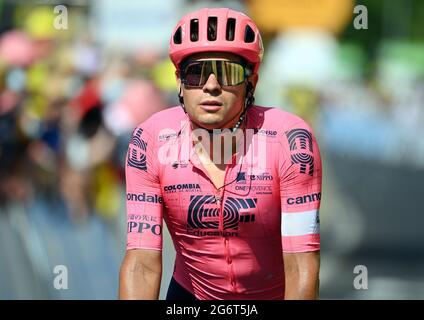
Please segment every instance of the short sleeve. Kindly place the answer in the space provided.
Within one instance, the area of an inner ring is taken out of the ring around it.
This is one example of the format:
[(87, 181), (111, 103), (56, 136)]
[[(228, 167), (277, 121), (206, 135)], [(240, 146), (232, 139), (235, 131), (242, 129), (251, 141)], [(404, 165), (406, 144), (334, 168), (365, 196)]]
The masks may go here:
[(163, 207), (163, 198), (161, 192), (158, 170), (158, 163), (155, 161), (154, 142), (149, 132), (141, 127), (137, 127), (133, 132), (127, 153), (125, 170), (126, 172), (126, 198), (127, 220), (127, 250), (140, 248), (147, 249), (162, 250), (162, 231), (163, 223), (162, 219)]
[(321, 198), (322, 168), (320, 153), (316, 139), (310, 127), (304, 121), (300, 121), (284, 130), (281, 143), (280, 164), (280, 193), (282, 213), (281, 222), (281, 228), (283, 252), (302, 252), (315, 251), (320, 249), (320, 230), (319, 211)]

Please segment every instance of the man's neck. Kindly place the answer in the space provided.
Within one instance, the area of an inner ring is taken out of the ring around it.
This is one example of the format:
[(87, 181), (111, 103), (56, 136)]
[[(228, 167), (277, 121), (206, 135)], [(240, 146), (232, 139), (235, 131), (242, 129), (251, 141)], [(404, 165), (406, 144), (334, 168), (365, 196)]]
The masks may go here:
[[(205, 161), (212, 162), (216, 165), (222, 165), (232, 163), (232, 156), (238, 152), (238, 148), (240, 148), (239, 141), (244, 135), (244, 122), (237, 131), (233, 133), (230, 129), (216, 130), (216, 133), (210, 133), (206, 130), (196, 132), (201, 132), (200, 136), (194, 133), (192, 137), (193, 141), (193, 145), (200, 159)], [(201, 130), (203, 128), (196, 128)]]

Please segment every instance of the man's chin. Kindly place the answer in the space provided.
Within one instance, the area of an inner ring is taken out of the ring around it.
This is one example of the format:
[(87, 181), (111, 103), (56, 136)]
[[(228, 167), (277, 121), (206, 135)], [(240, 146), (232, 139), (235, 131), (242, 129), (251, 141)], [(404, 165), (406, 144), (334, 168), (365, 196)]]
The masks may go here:
[(199, 126), (204, 128), (212, 130), (213, 129), (219, 129), (222, 127), (223, 123), (221, 119), (214, 119), (211, 117), (203, 117), (199, 119), (196, 119), (195, 123)]
[(197, 127), (209, 130), (213, 130), (215, 129), (220, 130), (221, 128), (222, 127), (218, 124), (201, 123), (197, 122), (199, 123), (196, 123), (196, 125)]

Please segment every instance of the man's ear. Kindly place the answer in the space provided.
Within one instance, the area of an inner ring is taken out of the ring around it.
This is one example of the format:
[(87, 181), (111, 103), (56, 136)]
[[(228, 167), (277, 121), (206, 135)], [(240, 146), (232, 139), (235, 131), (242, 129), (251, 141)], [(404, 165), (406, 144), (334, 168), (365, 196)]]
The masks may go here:
[(258, 82), (258, 78), (259, 78), (257, 73), (253, 74), (248, 77), (248, 82), (250, 82), (252, 84), (253, 88), (253, 93), (255, 90), (256, 86)]

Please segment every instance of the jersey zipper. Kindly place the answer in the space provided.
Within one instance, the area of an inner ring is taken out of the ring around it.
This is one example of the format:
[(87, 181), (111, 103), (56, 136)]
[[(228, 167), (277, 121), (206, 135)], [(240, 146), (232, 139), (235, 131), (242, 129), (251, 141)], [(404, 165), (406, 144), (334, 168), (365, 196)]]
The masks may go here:
[(219, 207), (219, 224), (220, 228), (224, 233), (223, 208), (223, 201), (225, 191), (227, 176), (229, 170), (229, 166), (227, 165), (225, 169), (225, 171), (223, 185), (222, 187), (218, 188), (212, 183), (215, 187), (216, 190), (215, 199)]
[(217, 188), (208, 174), (204, 175), (209, 179), (215, 190), (215, 194), (214, 196), (216, 204), (219, 206), (219, 230), (222, 230), (223, 234), (222, 238), (223, 238), (224, 244), (225, 262), (226, 260), (228, 270), (229, 278), (231, 286), (233, 292), (237, 292), (236, 287), (236, 282), (232, 263), (232, 259), (230, 254), (229, 241), (229, 237), (224, 235), (224, 219), (223, 221), (224, 215), (223, 200), (225, 191), (227, 176), (229, 169), (228, 165), (225, 170), (223, 187)]
[(224, 246), (225, 258), (227, 265), (231, 287), (233, 292), (237, 292), (236, 288), (236, 284), (232, 261), (229, 244), (230, 240), (228, 236), (224, 235), (225, 230), (224, 229), (224, 214), (223, 201), (225, 190), (228, 171), (228, 165), (225, 171), (223, 187), (216, 189), (218, 191), (215, 197), (216, 201), (219, 206), (219, 221), (220, 229), (222, 230), (223, 234)]

